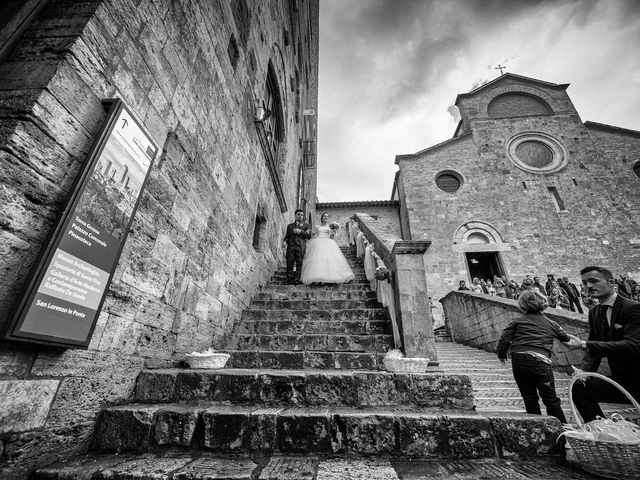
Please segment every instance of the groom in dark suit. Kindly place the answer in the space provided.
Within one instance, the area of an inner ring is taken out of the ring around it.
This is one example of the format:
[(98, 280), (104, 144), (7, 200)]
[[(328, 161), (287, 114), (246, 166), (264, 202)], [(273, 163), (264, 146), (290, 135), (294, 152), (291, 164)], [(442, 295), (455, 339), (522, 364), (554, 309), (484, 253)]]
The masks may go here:
[[(611, 271), (602, 267), (590, 266), (581, 270), (582, 282), (588, 294), (598, 299), (599, 304), (589, 311), (589, 335), (587, 341), (582, 341), (582, 348), (585, 352), (583, 360), (582, 369), (588, 372), (596, 372), (603, 357), (607, 357), (611, 372), (611, 378), (627, 390), (636, 400), (640, 401), (640, 303), (634, 302), (617, 294), (614, 289), (615, 282)], [(628, 399), (617, 388), (605, 381), (597, 378), (590, 378), (585, 383), (575, 382), (573, 393), (575, 404), (585, 423), (594, 420), (597, 416), (604, 417), (598, 402), (619, 403), (629, 403)]]
[[(311, 238), (311, 228), (309, 224), (304, 221), (304, 211), (300, 210), (296, 210), (295, 215), (295, 222), (288, 225), (284, 239), (287, 247), (286, 253), (287, 273), (287, 283), (292, 284), (296, 284), (300, 283), (300, 274), (304, 255), (306, 248), (306, 241)], [(292, 271), (295, 263), (296, 271)]]

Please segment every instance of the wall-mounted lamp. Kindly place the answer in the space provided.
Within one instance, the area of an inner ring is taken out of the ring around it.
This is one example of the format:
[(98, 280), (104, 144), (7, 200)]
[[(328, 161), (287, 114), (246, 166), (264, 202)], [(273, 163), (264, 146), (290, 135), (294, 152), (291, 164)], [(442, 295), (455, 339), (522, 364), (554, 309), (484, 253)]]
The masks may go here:
[(260, 121), (261, 123), (265, 119), (270, 117), (272, 113), (269, 109), (267, 109), (263, 101), (256, 99), (254, 118), (255, 121)]

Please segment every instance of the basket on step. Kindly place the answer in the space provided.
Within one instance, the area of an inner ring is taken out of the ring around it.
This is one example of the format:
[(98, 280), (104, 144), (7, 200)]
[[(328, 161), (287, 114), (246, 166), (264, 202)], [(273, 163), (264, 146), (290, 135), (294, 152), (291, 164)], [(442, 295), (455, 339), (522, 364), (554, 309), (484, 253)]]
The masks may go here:
[(409, 358), (404, 357), (400, 358), (384, 358), (384, 364), (387, 371), (395, 373), (424, 373), (427, 367), (429, 360), (428, 358)]
[[(640, 443), (626, 443), (610, 441), (594, 440), (573, 437), (565, 433), (565, 438), (574, 452), (582, 468), (588, 472), (607, 478), (629, 480), (640, 478)], [(583, 427), (584, 423), (576, 410), (572, 392), (574, 383), (582, 378), (593, 377), (601, 379), (617, 387), (630, 401), (640, 414), (640, 405), (621, 385), (609, 378), (599, 374), (590, 372), (584, 372), (573, 376), (568, 386), (569, 392), (569, 401), (575, 421), (579, 427)]]
[(197, 354), (199, 355), (190, 354), (186, 354), (187, 360), (191, 369), (218, 369), (224, 367), (230, 357), (231, 354), (215, 352), (217, 353)]

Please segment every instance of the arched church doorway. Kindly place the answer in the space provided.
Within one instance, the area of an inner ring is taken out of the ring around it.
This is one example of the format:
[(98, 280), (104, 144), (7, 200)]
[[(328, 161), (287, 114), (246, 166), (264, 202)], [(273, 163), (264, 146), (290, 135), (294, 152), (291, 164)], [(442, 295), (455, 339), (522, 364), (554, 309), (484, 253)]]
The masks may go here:
[(488, 279), (493, 281), (494, 277), (497, 276), (502, 277), (505, 273), (499, 254), (499, 252), (491, 251), (485, 252), (466, 252), (465, 255), (470, 278), (471, 280), (475, 277), (486, 280)]
[(458, 227), (454, 235), (454, 251), (458, 250), (461, 254), (468, 272), (470, 281), (476, 277), (483, 280), (493, 280), (495, 276), (508, 276), (502, 260), (501, 252), (510, 251), (510, 245), (504, 242), (498, 231), (488, 223), (479, 221), (470, 221)]

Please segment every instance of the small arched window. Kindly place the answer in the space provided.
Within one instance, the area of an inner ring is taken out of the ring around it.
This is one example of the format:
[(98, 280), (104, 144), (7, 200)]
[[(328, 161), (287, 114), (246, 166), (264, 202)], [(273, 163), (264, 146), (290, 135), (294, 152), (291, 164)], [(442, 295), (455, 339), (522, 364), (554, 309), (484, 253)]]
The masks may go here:
[(636, 176), (640, 178), (640, 161), (637, 161), (633, 167), (633, 170), (636, 175)]

